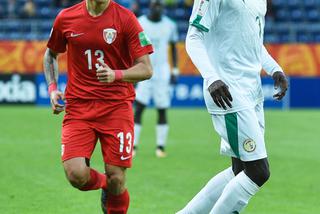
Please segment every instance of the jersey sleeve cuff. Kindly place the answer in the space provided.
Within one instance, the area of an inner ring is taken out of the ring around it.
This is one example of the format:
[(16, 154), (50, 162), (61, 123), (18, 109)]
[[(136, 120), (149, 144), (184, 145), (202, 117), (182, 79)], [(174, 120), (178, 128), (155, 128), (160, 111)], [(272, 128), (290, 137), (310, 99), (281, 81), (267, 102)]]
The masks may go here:
[(280, 72), (284, 73), (283, 69), (279, 67), (275, 68), (269, 73), (270, 76), (274, 76), (272, 75), (276, 72)]
[(211, 77), (205, 78), (206, 84), (208, 87), (214, 82), (220, 79), (220, 77), (216, 75), (217, 76), (213, 76)]
[(47, 47), (56, 53), (62, 53), (66, 52), (66, 48), (57, 48), (57, 47), (53, 45), (49, 42), (47, 45)]
[(149, 46), (145, 46), (145, 48), (139, 51), (134, 54), (133, 53), (133, 58), (134, 60), (139, 58), (147, 54), (149, 54), (149, 55), (153, 53), (154, 51), (152, 45), (147, 45)]

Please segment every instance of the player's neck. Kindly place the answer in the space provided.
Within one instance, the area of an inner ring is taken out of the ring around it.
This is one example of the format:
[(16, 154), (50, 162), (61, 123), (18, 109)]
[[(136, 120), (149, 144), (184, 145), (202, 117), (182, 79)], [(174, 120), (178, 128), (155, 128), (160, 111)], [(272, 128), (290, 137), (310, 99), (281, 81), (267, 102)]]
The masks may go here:
[(98, 1), (96, 0), (86, 0), (86, 7), (89, 14), (94, 17), (102, 15), (109, 5), (111, 1), (112, 0), (107, 0), (103, 1), (103, 0)]

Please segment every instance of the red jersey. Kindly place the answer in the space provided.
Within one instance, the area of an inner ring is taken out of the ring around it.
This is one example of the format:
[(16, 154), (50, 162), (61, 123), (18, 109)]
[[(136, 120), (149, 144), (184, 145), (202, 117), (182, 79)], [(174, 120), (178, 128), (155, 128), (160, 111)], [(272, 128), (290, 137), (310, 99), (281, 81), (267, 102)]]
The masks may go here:
[(102, 15), (94, 17), (89, 14), (86, 8), (86, 1), (82, 2), (66, 9), (62, 10), (56, 18), (47, 46), (56, 53), (64, 53), (67, 49), (68, 69), (68, 80), (65, 95), (67, 99), (72, 99), (76, 98), (85, 99), (129, 100), (133, 100), (135, 95), (133, 84), (126, 82), (100, 83), (96, 76), (96, 70), (98, 67), (97, 59), (103, 59), (106, 64), (112, 69), (127, 69), (133, 66), (134, 60), (144, 55), (152, 53), (153, 49), (142, 28), (132, 12), (112, 1)]

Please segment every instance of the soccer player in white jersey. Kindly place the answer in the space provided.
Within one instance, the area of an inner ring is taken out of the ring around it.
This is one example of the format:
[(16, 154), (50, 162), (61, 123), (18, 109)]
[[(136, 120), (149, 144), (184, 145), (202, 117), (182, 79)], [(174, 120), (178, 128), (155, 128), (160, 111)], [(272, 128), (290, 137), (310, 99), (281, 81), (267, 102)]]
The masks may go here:
[[(176, 84), (176, 75), (178, 74), (177, 63), (176, 44), (178, 37), (177, 27), (175, 23), (163, 14), (163, 2), (160, 0), (151, 0), (149, 8), (150, 8), (149, 14), (141, 16), (139, 20), (149, 38), (150, 38), (154, 48), (154, 53), (151, 57), (151, 61), (154, 71), (153, 77), (149, 80), (137, 84), (136, 91), (135, 125), (134, 128), (135, 132), (134, 145), (134, 154), (136, 154), (142, 127), (141, 122), (143, 112), (145, 108), (153, 98), (153, 102), (158, 112), (158, 119), (156, 129), (156, 145), (157, 143), (156, 154), (157, 157), (166, 157), (165, 147), (169, 129), (167, 120), (166, 111), (169, 108), (171, 100), (170, 91), (170, 84)], [(174, 69), (170, 69), (168, 53), (168, 46), (170, 47), (173, 65)]]
[(214, 128), (221, 137), (221, 153), (232, 158), (232, 166), (213, 177), (207, 184), (178, 214), (232, 214), (240, 213), (248, 203), (251, 197), (257, 193), (262, 185), (267, 181), (270, 175), (264, 139), (264, 127), (263, 96), (260, 75), (262, 68), (274, 79), (277, 90), (273, 98), (280, 100), (285, 96), (288, 85), (285, 75), (282, 69), (268, 53), (263, 44), (263, 38), (267, 0), (195, 0), (186, 42), (186, 48), (188, 53), (204, 79), (204, 97), (209, 112), (212, 116)]

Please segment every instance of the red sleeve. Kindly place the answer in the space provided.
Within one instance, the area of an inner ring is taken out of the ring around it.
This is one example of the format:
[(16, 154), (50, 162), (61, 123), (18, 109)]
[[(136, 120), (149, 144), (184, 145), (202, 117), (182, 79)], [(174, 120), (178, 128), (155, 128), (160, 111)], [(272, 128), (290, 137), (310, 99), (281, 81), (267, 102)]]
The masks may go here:
[(153, 53), (153, 48), (149, 38), (147, 36), (144, 32), (140, 24), (137, 19), (133, 13), (130, 13), (130, 16), (127, 22), (126, 27), (126, 35), (128, 39), (128, 41), (129, 51), (134, 60), (144, 55)]
[(56, 18), (52, 29), (51, 31), (49, 40), (47, 44), (47, 47), (57, 53), (62, 53), (66, 51), (67, 40), (63, 33), (61, 21), (61, 12)]

